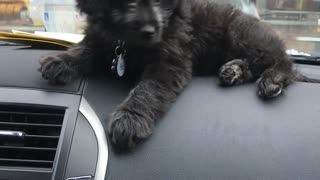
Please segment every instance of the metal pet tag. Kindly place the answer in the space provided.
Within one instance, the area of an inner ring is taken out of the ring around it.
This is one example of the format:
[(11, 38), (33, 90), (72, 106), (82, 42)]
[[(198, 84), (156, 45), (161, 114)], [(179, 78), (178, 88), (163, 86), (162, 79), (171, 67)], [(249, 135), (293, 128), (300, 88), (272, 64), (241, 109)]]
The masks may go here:
[(126, 51), (124, 48), (124, 42), (118, 41), (119, 45), (115, 48), (115, 53), (116, 57), (112, 62), (111, 71), (116, 74), (120, 77), (124, 76), (125, 72), (125, 60), (124, 58)]
[(125, 71), (125, 61), (122, 54), (121, 53), (118, 57), (118, 61), (116, 65), (117, 73), (118, 76), (122, 77), (124, 75)]

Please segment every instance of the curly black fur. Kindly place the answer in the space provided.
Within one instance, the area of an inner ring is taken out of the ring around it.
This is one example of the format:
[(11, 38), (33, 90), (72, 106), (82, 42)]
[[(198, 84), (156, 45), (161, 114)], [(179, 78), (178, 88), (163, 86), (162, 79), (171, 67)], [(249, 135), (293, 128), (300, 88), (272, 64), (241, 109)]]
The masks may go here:
[(67, 51), (57, 55), (44, 58), (40, 70), (45, 78), (54, 83), (64, 83), (80, 74), (89, 73), (97, 67), (111, 67), (111, 62), (114, 58), (114, 50), (119, 40), (125, 41), (127, 65), (126, 76), (136, 76), (140, 77), (139, 83), (132, 90), (129, 95), (115, 110), (110, 117), (108, 130), (113, 143), (125, 147), (132, 147), (138, 142), (148, 137), (152, 132), (155, 122), (165, 113), (172, 103), (188, 84), (193, 74), (206, 75), (217, 74), (223, 84), (232, 85), (258, 80), (257, 94), (263, 98), (278, 96), (286, 86), (290, 84), (296, 77), (292, 67), (292, 63), (287, 57), (284, 44), (270, 27), (256, 18), (245, 14), (230, 5), (217, 4), (209, 0), (77, 0), (79, 9), (88, 16), (88, 26), (85, 33), (86, 35), (84, 40)]

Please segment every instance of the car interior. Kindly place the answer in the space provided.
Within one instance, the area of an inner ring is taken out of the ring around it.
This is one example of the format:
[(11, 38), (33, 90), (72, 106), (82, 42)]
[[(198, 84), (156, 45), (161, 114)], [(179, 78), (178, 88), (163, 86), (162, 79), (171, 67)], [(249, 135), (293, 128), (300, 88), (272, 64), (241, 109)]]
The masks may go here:
[[(195, 77), (164, 117), (158, 122), (154, 132), (150, 138), (132, 150), (119, 149), (111, 144), (106, 129), (109, 115), (120, 102), (125, 99), (134, 83), (128, 80), (111, 77), (105, 71), (81, 77), (66, 85), (51, 85), (42, 78), (38, 70), (40, 57), (52, 53), (62, 52), (65, 48), (51, 47), (47, 48), (4, 41), (3, 38), (0, 42), (0, 180), (162, 180), (166, 179), (181, 180), (206, 180), (223, 179), (242, 180), (259, 179), (292, 180), (296, 179), (313, 180), (320, 179), (320, 94), (320, 84), (296, 82), (279, 98), (263, 101), (256, 94), (256, 83), (250, 83), (234, 87), (222, 87), (216, 77)], [(296, 69), (309, 77), (320, 79), (320, 56), (317, 50), (318, 42), (313, 42), (312, 53), (307, 52), (309, 46), (304, 44), (316, 39), (300, 39), (295, 46), (307, 48), (288, 52), (289, 57), (295, 62)], [(283, 12), (278, 8), (260, 16), (277, 25), (285, 22)], [(276, 16), (269, 13), (278, 13), (281, 20), (274, 20)], [(313, 15), (317, 14), (319, 10), (312, 10)], [(304, 8), (303, 14), (310, 11)], [(293, 32), (289, 28), (283, 31)], [(301, 20), (285, 20), (297, 22)], [(0, 17), (0, 30), (2, 25)], [(243, 6), (248, 2), (243, 1)]]

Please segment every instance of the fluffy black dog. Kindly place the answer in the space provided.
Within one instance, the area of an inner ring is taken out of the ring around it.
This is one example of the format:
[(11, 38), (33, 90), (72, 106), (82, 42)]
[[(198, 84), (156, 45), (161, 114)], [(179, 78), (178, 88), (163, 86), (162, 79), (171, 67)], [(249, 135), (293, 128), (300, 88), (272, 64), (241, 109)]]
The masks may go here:
[(115, 71), (121, 60), (119, 75), (123, 74), (123, 58), (125, 63), (125, 76), (139, 76), (139, 82), (132, 90), (129, 95), (115, 110), (110, 116), (109, 133), (113, 143), (125, 147), (132, 147), (139, 141), (148, 137), (152, 132), (154, 124), (175, 100), (178, 94), (182, 92), (190, 80), (193, 74), (210, 75), (217, 73), (222, 83), (229, 86), (257, 80), (257, 94), (263, 98), (268, 98), (278, 96), (286, 86), (296, 79), (304, 80), (303, 76), (297, 76), (293, 69), (293, 65), (286, 55), (284, 44), (274, 32), (264, 23), (252, 16), (243, 13), (230, 5), (217, 4), (209, 0), (77, 0), (77, 5), (80, 10), (87, 15), (88, 21), (84, 40), (65, 52), (42, 59), (40, 70), (44, 78), (53, 83), (63, 84), (80, 75), (94, 70), (95, 64), (105, 69), (111, 66)]

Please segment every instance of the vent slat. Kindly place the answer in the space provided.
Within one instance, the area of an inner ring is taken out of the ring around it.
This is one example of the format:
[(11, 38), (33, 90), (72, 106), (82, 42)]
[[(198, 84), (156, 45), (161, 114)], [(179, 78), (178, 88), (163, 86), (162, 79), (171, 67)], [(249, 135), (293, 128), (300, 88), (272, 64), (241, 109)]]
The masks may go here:
[(34, 168), (43, 168), (48, 169), (52, 168), (53, 164), (53, 162), (47, 161), (22, 161), (7, 159), (0, 159), (0, 167), (6, 167), (23, 168), (27, 167)]
[(55, 155), (55, 151), (44, 151), (28, 149), (12, 149), (0, 148), (0, 158), (18, 159), (33, 160), (53, 160)]
[(0, 146), (0, 149), (13, 149), (28, 150), (43, 151), (56, 151), (56, 148), (51, 148), (35, 147), (24, 147), (8, 146)]
[(25, 133), (25, 134), (34, 135), (38, 135), (55, 136), (59, 136), (60, 134), (61, 126), (57, 127), (49, 126), (41, 126), (43, 127), (35, 126), (29, 126), (18, 124), (4, 124), (0, 123), (0, 130), (4, 130), (21, 131)]
[(59, 136), (51, 136), (37, 135), (25, 135), (25, 137), (34, 138), (44, 138), (55, 139), (59, 139)]
[(40, 163), (53, 164), (53, 161), (38, 160), (34, 160), (22, 159), (16, 159), (4, 158), (0, 158), (0, 163), (1, 161), (5, 161), (10, 162), (8, 161), (15, 162), (23, 162), (36, 163)]
[(28, 123), (23, 123), (7, 122), (0, 122), (0, 128), (1, 126), (1, 125), (5, 125), (20, 126), (37, 126), (52, 127), (57, 127), (61, 128), (62, 125), (50, 124), (44, 124)]
[(30, 115), (45, 116), (56, 116), (61, 117), (65, 116), (63, 114), (53, 113), (40, 113), (24, 112), (19, 112), (15, 111), (17, 112), (4, 111), (0, 111), (0, 114), (6, 114), (13, 115), (11, 114), (20, 115)]
[(0, 161), (6, 161), (21, 162), (27, 162), (42, 163), (51, 163), (52, 165), (53, 161), (41, 160), (32, 160), (18, 159), (3, 158), (0, 158)]
[(1, 122), (12, 122), (21, 123), (40, 124), (53, 124), (58, 125), (62, 124), (63, 119), (64, 115), (62, 114), (44, 113), (40, 113), (18, 112), (16, 111), (12, 112), (0, 111), (0, 116)]
[(16, 131), (23, 132), (24, 136), (17, 137), (15, 136), (0, 136), (0, 167), (37, 168), (52, 168), (56, 153), (64, 117), (64, 110), (55, 108), (43, 107), (38, 107), (23, 105), (19, 106), (13, 105), (0, 105), (0, 130), (5, 131)]
[(29, 135), (27, 136), (24, 137), (26, 138), (9, 138), (11, 139), (4, 137), (6, 138), (0, 138), (0, 146), (6, 146), (23, 147), (35, 147), (52, 148), (56, 148), (59, 140), (59, 138), (48, 138), (40, 136), (34, 136), (30, 137)]

